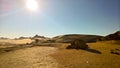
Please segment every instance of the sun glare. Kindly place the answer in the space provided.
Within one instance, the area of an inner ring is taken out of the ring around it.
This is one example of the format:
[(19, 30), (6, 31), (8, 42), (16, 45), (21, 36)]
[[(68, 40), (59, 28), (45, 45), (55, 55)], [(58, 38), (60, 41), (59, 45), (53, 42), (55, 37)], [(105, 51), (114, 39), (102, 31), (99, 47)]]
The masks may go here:
[(27, 8), (32, 11), (36, 11), (38, 8), (38, 4), (36, 0), (27, 0), (26, 5)]

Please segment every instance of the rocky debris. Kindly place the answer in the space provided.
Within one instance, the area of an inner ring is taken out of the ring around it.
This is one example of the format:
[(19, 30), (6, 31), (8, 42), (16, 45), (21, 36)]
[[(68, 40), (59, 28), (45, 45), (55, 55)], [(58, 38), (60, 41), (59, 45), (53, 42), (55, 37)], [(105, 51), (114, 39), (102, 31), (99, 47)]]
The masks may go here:
[(111, 49), (111, 52), (109, 53), (113, 54), (120, 55), (120, 49), (116, 49), (118, 48), (114, 49)]
[(87, 49), (88, 47), (88, 46), (85, 41), (81, 40), (73, 40), (75, 41), (71, 42), (71, 45), (66, 48), (68, 49)]

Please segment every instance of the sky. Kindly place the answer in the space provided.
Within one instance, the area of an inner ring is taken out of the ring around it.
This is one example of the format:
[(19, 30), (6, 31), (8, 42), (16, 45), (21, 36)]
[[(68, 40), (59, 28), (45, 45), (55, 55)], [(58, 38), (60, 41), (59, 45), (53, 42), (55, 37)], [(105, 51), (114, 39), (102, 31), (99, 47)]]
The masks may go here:
[(0, 0), (0, 37), (4, 37), (13, 38), (23, 36), (27, 37), (36, 35), (37, 34), (42, 36), (51, 37), (67, 34), (85, 34), (100, 35), (104, 36), (115, 32), (119, 30), (120, 30), (120, 0), (36, 0), (37, 4), (38, 4), (38, 8), (36, 11), (32, 11), (27, 8), (26, 7), (26, 0)]

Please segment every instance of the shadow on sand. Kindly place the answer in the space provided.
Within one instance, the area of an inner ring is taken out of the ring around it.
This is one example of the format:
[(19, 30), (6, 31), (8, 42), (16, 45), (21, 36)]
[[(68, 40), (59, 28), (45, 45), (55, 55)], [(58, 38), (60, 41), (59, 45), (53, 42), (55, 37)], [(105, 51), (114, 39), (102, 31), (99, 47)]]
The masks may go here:
[(101, 54), (103, 53), (97, 50), (88, 48), (89, 49), (86, 49), (84, 50), (92, 53)]
[(89, 47), (85, 49), (81, 49), (76, 47), (77, 48), (70, 46), (72, 45), (70, 45), (65, 48), (67, 49), (75, 49), (80, 50), (78, 49), (83, 50), (84, 50), (89, 52), (98, 54), (102, 54), (103, 53), (99, 51), (94, 49), (89, 48)]

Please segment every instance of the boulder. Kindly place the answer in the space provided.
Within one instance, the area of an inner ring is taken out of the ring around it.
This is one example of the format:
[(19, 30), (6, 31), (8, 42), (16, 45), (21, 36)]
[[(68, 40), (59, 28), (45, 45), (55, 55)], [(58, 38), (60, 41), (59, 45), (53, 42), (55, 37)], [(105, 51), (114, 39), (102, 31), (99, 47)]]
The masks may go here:
[(67, 49), (87, 49), (88, 47), (88, 46), (85, 41), (81, 40), (76, 40), (72, 41), (70, 46), (67, 47)]

